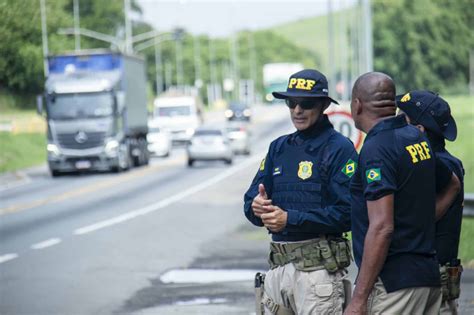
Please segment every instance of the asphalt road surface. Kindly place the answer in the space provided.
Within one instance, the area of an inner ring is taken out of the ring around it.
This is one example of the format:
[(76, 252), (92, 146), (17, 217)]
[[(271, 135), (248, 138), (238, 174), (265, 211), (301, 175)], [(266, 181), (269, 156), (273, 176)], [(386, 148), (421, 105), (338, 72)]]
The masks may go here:
[[(235, 314), (254, 314), (253, 272), (267, 269), (266, 257), (269, 238), (264, 231), (250, 225), (242, 214), (242, 197), (257, 169), (270, 141), (275, 137), (292, 129), (285, 108), (277, 106), (272, 109), (256, 109), (252, 130), (252, 155), (238, 157), (230, 167), (220, 162), (198, 163), (192, 168), (187, 168), (184, 149), (175, 149), (170, 157), (153, 159), (150, 165), (119, 174), (83, 174), (51, 178), (44, 167), (30, 170), (14, 183), (2, 183), (0, 190), (0, 314)], [(463, 280), (465, 294), (461, 302), (465, 314), (474, 313), (472, 293), (473, 272), (467, 271)], [(222, 116), (218, 115), (210, 119), (220, 120)]]

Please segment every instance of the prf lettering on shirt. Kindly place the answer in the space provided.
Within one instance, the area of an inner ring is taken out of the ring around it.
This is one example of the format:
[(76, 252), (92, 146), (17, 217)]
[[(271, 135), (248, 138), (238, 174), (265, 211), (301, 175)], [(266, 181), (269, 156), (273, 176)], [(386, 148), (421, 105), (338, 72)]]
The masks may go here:
[(409, 153), (412, 159), (412, 163), (418, 163), (421, 159), (421, 161), (426, 160), (431, 158), (430, 151), (430, 149), (426, 141), (424, 141), (420, 143), (416, 143), (405, 147), (406, 149)]
[(314, 80), (299, 78), (291, 78), (289, 82), (288, 88), (293, 88), (305, 90), (312, 90), (313, 87), (316, 83), (316, 81)]

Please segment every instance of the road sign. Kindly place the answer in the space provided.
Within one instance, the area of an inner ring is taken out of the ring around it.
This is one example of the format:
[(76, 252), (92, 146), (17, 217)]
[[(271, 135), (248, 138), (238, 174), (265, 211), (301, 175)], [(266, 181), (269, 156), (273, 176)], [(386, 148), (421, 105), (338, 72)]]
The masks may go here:
[(363, 137), (363, 133), (355, 127), (354, 121), (350, 113), (345, 111), (333, 111), (328, 113), (327, 114), (330, 121), (333, 125), (335, 129), (345, 136), (349, 138), (353, 142), (356, 149), (359, 149), (362, 144)]

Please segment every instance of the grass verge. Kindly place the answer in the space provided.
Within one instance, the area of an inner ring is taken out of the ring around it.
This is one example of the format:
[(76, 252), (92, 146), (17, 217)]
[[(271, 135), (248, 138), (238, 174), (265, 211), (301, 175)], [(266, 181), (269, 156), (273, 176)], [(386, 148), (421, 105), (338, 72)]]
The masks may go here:
[(0, 132), (0, 172), (12, 171), (40, 164), (45, 163), (46, 159), (46, 138), (44, 133), (26, 133), (16, 134), (8, 132)]
[(469, 268), (474, 269), (474, 242), (471, 241), (474, 237), (474, 218), (470, 218), (464, 217), (462, 222), (461, 239), (459, 250), (459, 256), (464, 266)]

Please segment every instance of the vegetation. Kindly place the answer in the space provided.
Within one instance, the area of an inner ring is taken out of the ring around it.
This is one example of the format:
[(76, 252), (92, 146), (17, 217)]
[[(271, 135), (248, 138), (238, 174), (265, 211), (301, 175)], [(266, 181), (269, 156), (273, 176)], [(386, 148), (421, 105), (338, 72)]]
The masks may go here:
[(462, 223), (461, 238), (459, 250), (459, 256), (464, 266), (470, 268), (474, 268), (474, 242), (471, 241), (474, 237), (474, 218), (470, 217), (471, 218), (464, 217)]
[(0, 142), (1, 146), (0, 155), (0, 173), (8, 171), (20, 169), (37, 165), (44, 164), (46, 159), (46, 138), (44, 133), (24, 133), (16, 134), (8, 132), (0, 132)]
[(472, 105), (474, 102), (474, 97), (462, 96), (454, 97), (444, 97), (449, 103), (451, 107), (453, 116), (456, 120), (458, 131), (458, 136), (455, 142), (447, 142), (447, 149), (454, 155), (460, 159), (463, 163), (466, 174), (465, 181), (465, 192), (474, 192), (474, 162), (472, 158), (474, 155), (474, 142), (472, 139), (472, 130), (474, 130), (474, 109)]

